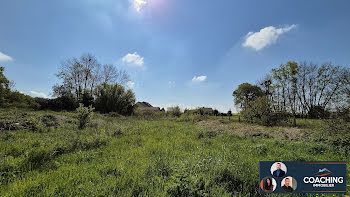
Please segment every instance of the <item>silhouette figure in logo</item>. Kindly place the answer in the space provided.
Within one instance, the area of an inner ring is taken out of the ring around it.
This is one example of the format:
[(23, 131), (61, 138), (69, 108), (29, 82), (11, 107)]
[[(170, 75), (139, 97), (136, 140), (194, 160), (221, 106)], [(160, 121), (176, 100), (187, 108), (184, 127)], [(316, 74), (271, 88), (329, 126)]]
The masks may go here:
[(277, 163), (276, 165), (277, 169), (274, 171), (273, 172), (273, 176), (277, 177), (281, 177), (285, 176), (285, 170), (284, 172), (281, 168), (281, 163)]

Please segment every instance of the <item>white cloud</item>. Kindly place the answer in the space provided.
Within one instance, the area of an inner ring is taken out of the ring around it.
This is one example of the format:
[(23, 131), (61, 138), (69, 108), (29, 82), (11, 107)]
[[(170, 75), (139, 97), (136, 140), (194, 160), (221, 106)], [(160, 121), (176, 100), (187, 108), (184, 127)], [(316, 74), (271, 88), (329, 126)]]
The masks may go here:
[(30, 91), (31, 94), (35, 97), (49, 98), (45, 93), (33, 91)]
[(142, 12), (141, 11), (143, 8), (147, 3), (146, 1), (142, 0), (133, 0), (132, 4), (133, 4), (134, 9), (138, 12)]
[(250, 32), (246, 35), (245, 40), (244, 44), (243, 42), (243, 47), (249, 47), (254, 49), (258, 51), (272, 44), (276, 43), (277, 40), (279, 36), (287, 32), (296, 27), (295, 23), (294, 25), (287, 26), (283, 28), (276, 28), (272, 26), (266, 27), (262, 29), (258, 32)]
[(207, 78), (207, 76), (194, 76), (192, 79), (193, 82), (201, 82), (206, 80)]
[(144, 63), (144, 58), (137, 54), (137, 52), (136, 52), (132, 54), (129, 53), (122, 58), (122, 61), (127, 63), (130, 64), (142, 67)]
[(128, 80), (127, 85), (129, 88), (133, 88), (135, 85), (135, 83), (131, 81), (129, 81)]
[(0, 62), (3, 61), (12, 61), (13, 59), (13, 58), (1, 52), (0, 53)]

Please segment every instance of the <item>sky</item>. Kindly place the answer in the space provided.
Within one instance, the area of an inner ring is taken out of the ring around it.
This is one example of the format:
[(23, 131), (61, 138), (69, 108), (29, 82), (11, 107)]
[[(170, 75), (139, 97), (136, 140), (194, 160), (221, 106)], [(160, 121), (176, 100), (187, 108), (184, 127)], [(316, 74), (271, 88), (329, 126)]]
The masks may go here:
[(154, 106), (169, 107), (178, 105), (182, 108), (212, 107), (226, 113), (229, 109), (236, 111), (233, 100), (232, 93), (239, 84), (246, 82), (254, 84), (272, 69), (288, 61), (309, 61), (315, 63), (331, 62), (336, 65), (350, 66), (350, 1), (346, 0), (296, 0), (292, 1), (276, 0), (247, 0), (243, 1), (231, 0), (210, 1), (206, 0), (60, 0), (53, 1), (41, 0), (26, 1), (19, 0), (0, 0), (0, 65), (5, 67), (5, 75), (15, 82), (15, 89), (31, 96), (52, 97), (52, 86), (60, 82), (54, 74), (58, 72), (61, 62), (69, 58), (78, 57), (85, 53), (91, 53), (103, 64), (114, 64), (117, 68), (126, 70), (130, 75), (130, 80), (126, 86), (135, 92), (137, 101), (146, 101)]

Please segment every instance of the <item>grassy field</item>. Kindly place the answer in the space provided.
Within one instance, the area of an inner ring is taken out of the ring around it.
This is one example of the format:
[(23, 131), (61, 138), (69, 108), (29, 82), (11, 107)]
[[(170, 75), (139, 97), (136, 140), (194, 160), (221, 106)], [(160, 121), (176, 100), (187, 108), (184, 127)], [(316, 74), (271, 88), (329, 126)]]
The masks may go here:
[(288, 161), (298, 160), (305, 161), (350, 161), (348, 145), (343, 143), (337, 143), (338, 137), (328, 138), (320, 134), (318, 127), (309, 125), (318, 125), (321, 129), (322, 123), (297, 120), (304, 125), (299, 128), (279, 127), (268, 127), (246, 124), (220, 117), (194, 121), (188, 121), (170, 118), (142, 119), (134, 117), (112, 117), (95, 114), (87, 129), (79, 130), (76, 125), (76, 114), (72, 113), (44, 112), (26, 112), (13, 110), (0, 112), (0, 126), (6, 130), (0, 131), (0, 196), (142, 196), (258, 196), (259, 161), (283, 160)]

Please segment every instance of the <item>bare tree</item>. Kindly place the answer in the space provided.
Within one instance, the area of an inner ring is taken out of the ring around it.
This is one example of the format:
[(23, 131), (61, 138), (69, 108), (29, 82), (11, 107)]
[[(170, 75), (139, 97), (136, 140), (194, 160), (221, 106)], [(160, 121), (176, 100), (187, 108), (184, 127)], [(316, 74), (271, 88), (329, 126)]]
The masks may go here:
[(129, 76), (126, 71), (122, 70), (118, 70), (114, 65), (110, 64), (106, 64), (103, 66), (102, 75), (102, 82), (107, 83), (117, 83), (120, 85), (125, 85), (129, 80)]
[(100, 65), (97, 60), (93, 55), (89, 54), (83, 54), (80, 59), (72, 58), (62, 62), (60, 70), (56, 76), (61, 79), (62, 79), (63, 83), (62, 85), (56, 85), (54, 88), (54, 93), (57, 97), (57, 95), (62, 95), (62, 93), (67, 93), (69, 92), (75, 95), (76, 99), (79, 100), (81, 99), (83, 92), (88, 90), (92, 93), (95, 86), (99, 84), (99, 75)]
[(84, 93), (90, 93), (92, 96), (95, 87), (103, 82), (108, 83), (117, 83), (124, 86), (129, 79), (129, 75), (123, 70), (119, 70), (111, 64), (106, 64), (101, 69), (101, 65), (95, 57), (91, 54), (87, 53), (82, 55), (79, 59), (75, 58), (67, 59), (61, 63), (60, 71), (55, 75), (59, 78), (64, 82), (60, 85), (53, 86), (54, 96), (61, 96), (65, 94), (73, 94), (77, 100), (81, 100)]
[(320, 66), (312, 63), (302, 62), (298, 64), (289, 62), (287, 64), (283, 64), (278, 68), (272, 70), (273, 76), (273, 82), (272, 86), (274, 89), (272, 96), (272, 100), (277, 102), (284, 109), (291, 112), (295, 115), (296, 113), (307, 114), (316, 107), (324, 109), (333, 107), (340, 104), (342, 99), (344, 98), (345, 84), (350, 81), (350, 76), (348, 79), (344, 76), (348, 75), (346, 69), (339, 66), (335, 66), (330, 63), (325, 63)]

